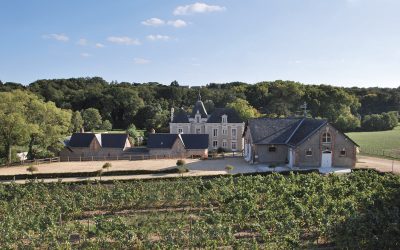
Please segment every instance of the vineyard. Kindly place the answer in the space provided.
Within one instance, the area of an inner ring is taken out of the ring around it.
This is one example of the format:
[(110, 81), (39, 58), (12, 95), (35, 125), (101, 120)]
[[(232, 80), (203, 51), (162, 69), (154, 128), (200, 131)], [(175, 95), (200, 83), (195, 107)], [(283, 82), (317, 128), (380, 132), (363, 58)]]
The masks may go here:
[(281, 175), (276, 173), (269, 175), (220, 177), (211, 179), (191, 178), (180, 178), (172, 180), (117, 182), (110, 184), (93, 183), (79, 184), (57, 183), (47, 184), (34, 182), (24, 185), (0, 185), (0, 249), (7, 249), (113, 249), (142, 249), (208, 248), (229, 247), (244, 249), (342, 248), (361, 249), (398, 249), (400, 245), (400, 176), (389, 174), (380, 174), (374, 171), (356, 171), (351, 174), (322, 176), (314, 173)]

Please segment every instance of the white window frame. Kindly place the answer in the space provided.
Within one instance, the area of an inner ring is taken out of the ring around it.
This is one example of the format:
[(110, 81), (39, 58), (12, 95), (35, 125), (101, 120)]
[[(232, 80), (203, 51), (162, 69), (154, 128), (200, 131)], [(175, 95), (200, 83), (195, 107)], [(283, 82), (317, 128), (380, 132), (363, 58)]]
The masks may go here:
[(196, 128), (196, 134), (201, 134), (201, 128)]
[(227, 148), (227, 142), (225, 139), (222, 143), (222, 148)]
[(236, 151), (237, 149), (237, 142), (236, 141), (232, 141), (231, 143), (231, 147), (232, 151)]
[[(237, 137), (237, 129), (236, 128), (232, 128), (231, 131), (232, 139), (236, 139)], [(235, 130), (235, 134), (234, 132)]]
[(218, 130), (219, 129), (215, 128), (213, 130), (213, 137), (218, 137)]
[(223, 129), (222, 132), (223, 135), (226, 135), (227, 134), (227, 130), (225, 129)]
[[(306, 157), (312, 157), (313, 156), (313, 152), (311, 148), (310, 148), (306, 150), (305, 153)], [(306, 154), (309, 152), (311, 152), (311, 154)]]
[(178, 128), (178, 134), (183, 134), (183, 128)]
[[(332, 141), (332, 137), (331, 133), (327, 132), (324, 132), (322, 135), (322, 143), (331, 143)], [(328, 139), (329, 137), (329, 141)]]
[(219, 141), (215, 140), (213, 142), (213, 147), (214, 149), (218, 148), (218, 142)]

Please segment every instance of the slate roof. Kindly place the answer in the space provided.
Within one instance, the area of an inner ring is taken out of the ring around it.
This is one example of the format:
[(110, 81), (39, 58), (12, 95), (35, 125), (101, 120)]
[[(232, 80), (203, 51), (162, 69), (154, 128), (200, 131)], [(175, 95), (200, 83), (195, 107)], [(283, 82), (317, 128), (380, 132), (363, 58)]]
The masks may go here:
[(204, 149), (208, 148), (208, 144), (209, 136), (208, 134), (181, 134), (181, 137), (185, 146), (186, 149)]
[(170, 134), (162, 133), (159, 133), (155, 134), (149, 134), (148, 136), (147, 143), (147, 147), (150, 148), (171, 148), (176, 140), (177, 138), (177, 134)]
[(207, 121), (207, 123), (221, 123), (222, 121), (222, 115), (227, 115), (227, 122), (230, 123), (242, 123), (243, 121), (235, 110), (228, 108), (216, 108)]
[(147, 148), (171, 148), (177, 139), (181, 139), (186, 149), (204, 149), (208, 148), (208, 134), (174, 134), (159, 133), (155, 134), (149, 134), (147, 142)]
[(248, 122), (248, 127), (250, 131), (254, 144), (285, 144), (293, 146), (300, 144), (307, 138), (316, 132), (319, 128), (327, 123), (327, 121), (321, 119), (299, 118), (261, 118), (257, 119), (250, 119)]
[(126, 134), (105, 134), (83, 133), (74, 133), (68, 143), (69, 148), (70, 147), (89, 147), (94, 138), (96, 138), (96, 139), (103, 148), (119, 148), (123, 149), (125, 146), (126, 140), (129, 136)]
[(73, 147), (89, 147), (91, 142), (92, 142), (93, 138), (95, 138), (95, 134), (91, 133), (74, 133), (71, 137), (70, 142), (69, 140), (68, 146)]
[(195, 104), (192, 110), (191, 118), (192, 117), (194, 118), (197, 113), (198, 110), (199, 112), (200, 113), (202, 118), (207, 118), (208, 116), (207, 112), (202, 101), (200, 100), (198, 100)]
[(101, 134), (101, 146), (104, 148), (124, 148), (125, 146), (126, 140), (128, 139), (128, 135), (126, 134)]
[(177, 112), (175, 112), (172, 123), (189, 123), (188, 115), (187, 114), (184, 110), (180, 109), (178, 109)]

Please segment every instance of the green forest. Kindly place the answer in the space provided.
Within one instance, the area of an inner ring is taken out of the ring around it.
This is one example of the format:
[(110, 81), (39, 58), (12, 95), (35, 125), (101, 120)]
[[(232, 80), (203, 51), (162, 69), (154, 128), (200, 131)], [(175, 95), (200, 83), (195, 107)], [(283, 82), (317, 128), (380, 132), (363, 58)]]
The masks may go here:
[(211, 113), (215, 107), (230, 107), (238, 111), (243, 120), (254, 117), (291, 117), (304, 115), (303, 104), (307, 104), (307, 116), (327, 119), (337, 127), (345, 132), (352, 131), (371, 131), (390, 130), (397, 126), (400, 107), (400, 88), (346, 88), (327, 85), (308, 85), (297, 82), (280, 80), (253, 84), (234, 82), (222, 84), (210, 83), (204, 86), (191, 87), (180, 85), (176, 80), (167, 85), (154, 82), (144, 83), (108, 82), (99, 77), (82, 78), (38, 80), (28, 85), (10, 82), (0, 82), (0, 139), (3, 143), (0, 147), (2, 157), (12, 158), (12, 148), (19, 146), (29, 147), (29, 156), (36, 157), (48, 154), (49, 148), (58, 148), (60, 139), (73, 132), (77, 132), (83, 127), (86, 131), (119, 129), (131, 131), (133, 136), (136, 129), (148, 130), (153, 128), (158, 132), (168, 132), (171, 108), (190, 110), (200, 94), (206, 108)]

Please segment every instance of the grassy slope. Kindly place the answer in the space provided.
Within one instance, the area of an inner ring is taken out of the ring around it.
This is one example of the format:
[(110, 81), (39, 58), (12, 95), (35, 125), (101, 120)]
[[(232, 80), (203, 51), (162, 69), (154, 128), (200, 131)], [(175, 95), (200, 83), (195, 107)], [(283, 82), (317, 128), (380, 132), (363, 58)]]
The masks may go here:
[(361, 148), (361, 152), (379, 155), (382, 154), (383, 150), (387, 153), (392, 154), (398, 154), (400, 158), (400, 125), (393, 130), (388, 131), (368, 132), (357, 132), (347, 133), (348, 136), (360, 145)]

